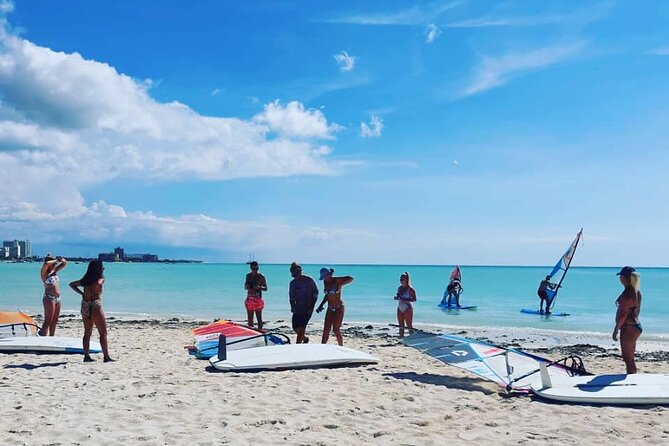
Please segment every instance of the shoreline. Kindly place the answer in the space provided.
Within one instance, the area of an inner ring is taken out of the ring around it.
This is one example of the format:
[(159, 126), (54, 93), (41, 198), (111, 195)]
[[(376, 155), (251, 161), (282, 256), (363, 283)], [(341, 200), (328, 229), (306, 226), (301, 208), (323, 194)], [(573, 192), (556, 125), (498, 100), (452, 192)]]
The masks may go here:
[[(610, 333), (596, 332), (585, 332), (524, 327), (496, 327), (425, 323), (416, 323), (413, 328), (436, 333), (446, 333), (470, 338), (510, 348), (539, 350), (567, 348), (580, 345), (589, 348), (600, 348), (609, 351), (620, 351), (619, 343), (612, 340)], [(205, 318), (186, 315), (165, 315), (106, 312), (109, 326), (117, 324), (147, 323), (153, 325), (160, 325), (193, 328), (211, 323), (220, 319), (225, 319), (246, 326), (246, 320), (241, 318)], [(394, 323), (383, 323), (368, 321), (344, 321), (342, 331), (362, 333), (368, 336), (397, 336), (398, 330)], [(646, 353), (661, 351), (669, 351), (669, 335), (642, 335), (637, 344), (637, 351)], [(291, 335), (290, 319), (275, 319), (263, 321), (265, 329)], [(79, 312), (62, 312), (59, 323), (75, 321), (81, 322)], [(309, 322), (309, 330), (322, 332), (323, 326), (322, 318)], [(30, 315), (41, 322), (42, 314)]]

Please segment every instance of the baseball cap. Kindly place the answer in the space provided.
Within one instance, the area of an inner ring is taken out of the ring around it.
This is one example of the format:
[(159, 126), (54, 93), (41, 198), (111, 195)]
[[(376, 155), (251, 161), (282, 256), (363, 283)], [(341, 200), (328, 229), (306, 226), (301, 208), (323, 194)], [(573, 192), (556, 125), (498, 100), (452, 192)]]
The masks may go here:
[(622, 268), (616, 275), (625, 277), (629, 277), (633, 274), (631, 273), (636, 273), (636, 271), (633, 267), (629, 266), (626, 266)]
[(319, 280), (322, 280), (331, 273), (330, 269), (325, 267), (324, 267), (320, 269), (320, 276)]

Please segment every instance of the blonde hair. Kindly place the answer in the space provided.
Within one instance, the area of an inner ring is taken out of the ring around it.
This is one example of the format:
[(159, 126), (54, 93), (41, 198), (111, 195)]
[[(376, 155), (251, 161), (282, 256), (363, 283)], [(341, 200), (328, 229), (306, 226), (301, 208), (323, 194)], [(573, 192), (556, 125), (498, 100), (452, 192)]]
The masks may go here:
[(408, 272), (405, 272), (400, 275), (400, 280), (402, 277), (406, 277), (407, 286), (410, 286), (410, 277)]
[(635, 291), (639, 291), (640, 285), (640, 276), (637, 272), (633, 272), (628, 276), (620, 276), (624, 278), (625, 283), (626, 287), (628, 285), (632, 287)]

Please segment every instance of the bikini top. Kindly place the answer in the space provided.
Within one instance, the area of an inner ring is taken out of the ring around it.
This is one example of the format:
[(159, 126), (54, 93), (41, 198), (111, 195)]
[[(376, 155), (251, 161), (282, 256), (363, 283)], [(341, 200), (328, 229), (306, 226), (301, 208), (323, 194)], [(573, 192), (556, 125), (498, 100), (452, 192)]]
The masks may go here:
[(325, 288), (324, 291), (325, 295), (331, 295), (338, 294), (339, 292), (339, 290), (336, 284), (335, 283), (335, 288), (331, 288), (329, 289)]
[(44, 284), (47, 285), (55, 285), (59, 283), (59, 278), (57, 274), (51, 274), (53, 275), (49, 275), (44, 281)]

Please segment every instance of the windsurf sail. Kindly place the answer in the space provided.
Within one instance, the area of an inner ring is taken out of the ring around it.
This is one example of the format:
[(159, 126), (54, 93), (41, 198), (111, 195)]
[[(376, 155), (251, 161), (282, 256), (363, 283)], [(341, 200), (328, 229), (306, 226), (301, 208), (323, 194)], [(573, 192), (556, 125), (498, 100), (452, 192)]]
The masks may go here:
[(403, 340), (403, 343), (439, 360), (444, 363), (466, 370), (483, 378), (494, 382), (508, 390), (529, 391), (532, 383), (539, 379), (539, 364), (545, 364), (552, 374), (568, 376), (587, 374), (579, 357), (574, 365), (565, 360), (565, 363), (551, 361), (544, 358), (517, 350), (500, 347), (495, 345), (462, 337), (445, 334), (435, 334), (422, 331), (417, 331)]
[(559, 280), (556, 287), (552, 290), (547, 290), (547, 294), (550, 300), (549, 305), (549, 309), (552, 309), (555, 303), (558, 291), (561, 287), (571, 263), (575, 252), (582, 236), (582, 227), (576, 237), (567, 250), (559, 260), (549, 275), (549, 280), (550, 280), (559, 275)]
[(193, 344), (185, 347), (191, 355), (193, 355), (200, 359), (207, 359), (216, 355), (219, 343), (219, 339), (220, 335), (225, 335), (229, 349), (239, 349), (286, 343), (286, 340), (277, 335), (265, 332), (237, 324), (233, 322), (225, 320), (220, 320), (210, 324), (196, 328), (192, 331), (195, 337)]
[(19, 312), (0, 312), (0, 338), (34, 336), (39, 327), (33, 319), (33, 318), (22, 312), (18, 311)]
[(450, 274), (450, 281), (456, 280), (461, 282), (461, 271), (459, 265), (458, 266), (457, 264)]

